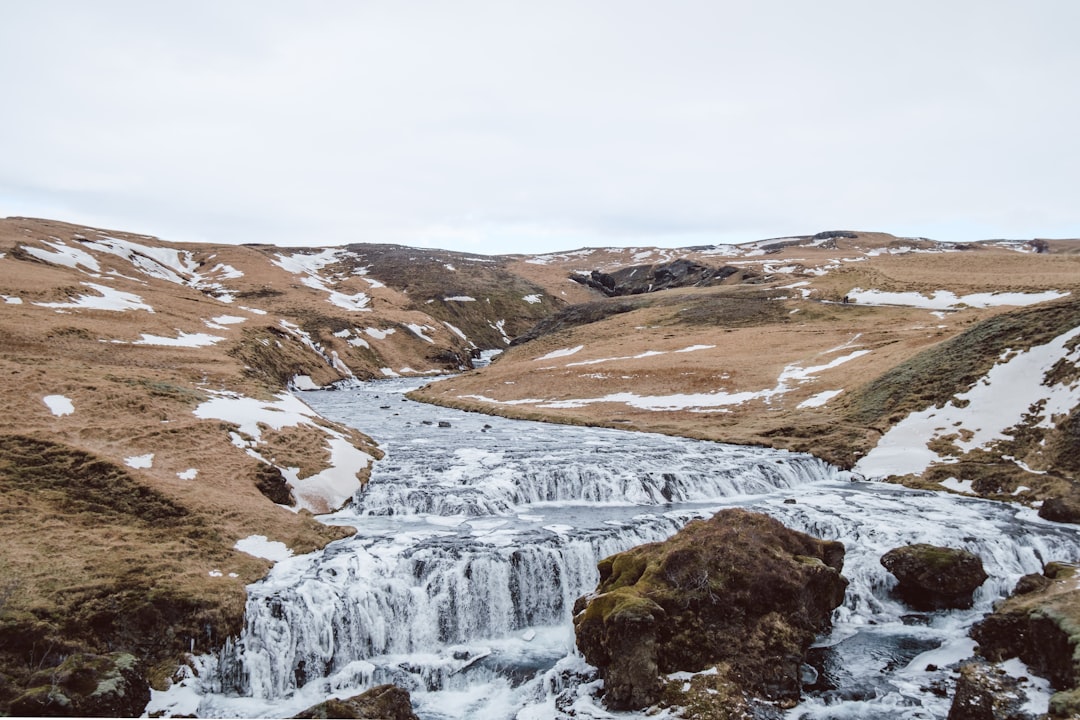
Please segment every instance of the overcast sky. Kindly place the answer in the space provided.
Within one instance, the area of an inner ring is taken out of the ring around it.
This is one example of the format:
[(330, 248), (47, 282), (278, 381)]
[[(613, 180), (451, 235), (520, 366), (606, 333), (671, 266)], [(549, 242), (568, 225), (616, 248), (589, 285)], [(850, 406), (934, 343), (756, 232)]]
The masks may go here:
[(1080, 236), (1080, 3), (1075, 0), (906, 0), (902, 3), (849, 0), (430, 2), (108, 1), (0, 0), (0, 214), (44, 217), (155, 235), (171, 240), (318, 245), (380, 241), (485, 253), (534, 252), (608, 245), (687, 245), (744, 241), (832, 229), (877, 230), (949, 240)]

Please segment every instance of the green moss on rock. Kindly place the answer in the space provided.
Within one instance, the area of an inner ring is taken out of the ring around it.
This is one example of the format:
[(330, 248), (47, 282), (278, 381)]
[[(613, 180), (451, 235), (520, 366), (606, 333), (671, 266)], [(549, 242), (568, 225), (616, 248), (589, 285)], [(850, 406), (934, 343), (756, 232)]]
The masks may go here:
[(605, 678), (605, 702), (614, 709), (640, 708), (658, 701), (661, 688), (657, 675), (682, 670), (696, 672), (723, 662), (735, 669), (730, 680), (751, 695), (781, 700), (800, 696), (799, 665), (814, 636), (827, 626), (832, 610), (842, 602), (847, 582), (841, 575), (844, 550), (840, 543), (819, 540), (787, 528), (767, 515), (735, 509), (720, 512), (711, 519), (693, 521), (668, 541), (643, 545), (605, 559), (599, 565), (601, 580), (596, 593), (577, 602), (575, 624), (578, 645), (588, 661), (600, 668)]

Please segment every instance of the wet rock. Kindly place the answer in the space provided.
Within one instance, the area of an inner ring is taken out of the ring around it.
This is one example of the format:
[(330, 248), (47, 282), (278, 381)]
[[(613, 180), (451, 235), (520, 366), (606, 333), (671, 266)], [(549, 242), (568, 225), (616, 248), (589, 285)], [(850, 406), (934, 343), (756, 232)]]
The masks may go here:
[(932, 610), (946, 608), (971, 608), (973, 593), (988, 577), (978, 556), (965, 550), (922, 544), (915, 544), (890, 550), (880, 560), (881, 564), (900, 581), (895, 591), (909, 605), (920, 610)]
[(359, 695), (343, 700), (331, 699), (310, 708), (295, 716), (297, 718), (349, 718), (371, 720), (419, 720), (412, 709), (409, 692), (393, 684), (386, 684), (371, 689)]
[(1038, 516), (1051, 521), (1063, 523), (1080, 524), (1080, 493), (1073, 493), (1057, 497), (1046, 499), (1038, 511)]
[(1021, 576), (1013, 591), (1013, 595), (1020, 595), (1027, 594), (1044, 590), (1052, 584), (1052, 580), (1044, 575), (1036, 573)]
[(820, 540), (789, 529), (768, 516), (739, 509), (721, 511), (711, 519), (693, 521), (668, 541), (643, 545), (600, 561), (600, 583), (595, 594), (579, 599), (574, 608), (577, 645), (589, 663), (599, 667), (605, 681), (605, 703), (612, 709), (642, 708), (658, 702), (664, 689), (659, 674), (717, 668), (716, 685), (730, 688), (731, 706), (755, 697), (792, 703), (798, 699), (805, 654), (815, 635), (827, 626), (832, 610), (842, 602), (847, 582), (840, 574), (845, 550), (840, 543)]
[(1021, 689), (1019, 681), (986, 662), (976, 661), (961, 666), (954, 697), (948, 716), (948, 720), (1033, 720), (1033, 716), (1024, 711), (1024, 705), (1027, 699), (1026, 693)]
[(27, 691), (10, 703), (10, 713), (18, 716), (139, 717), (150, 700), (150, 686), (135, 657), (126, 653), (113, 653), (105, 655), (79, 653), (71, 655), (58, 666), (38, 672), (31, 678)]

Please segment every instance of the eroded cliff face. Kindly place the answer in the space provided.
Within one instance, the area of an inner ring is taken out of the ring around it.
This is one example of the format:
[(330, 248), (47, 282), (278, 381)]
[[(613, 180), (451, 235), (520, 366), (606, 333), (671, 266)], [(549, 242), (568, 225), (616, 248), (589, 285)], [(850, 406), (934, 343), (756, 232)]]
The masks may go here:
[(1035, 673), (1049, 680), (1056, 692), (1050, 700), (1050, 713), (1052, 717), (1069, 718), (1080, 717), (1080, 605), (1080, 580), (1075, 564), (1048, 563), (1042, 575), (1029, 575), (1022, 578), (1013, 594), (971, 629), (971, 636), (979, 643), (978, 652), (984, 658), (995, 662), (1018, 657)]
[(828, 625), (831, 613), (843, 600), (847, 581), (840, 575), (845, 550), (840, 543), (819, 540), (787, 528), (768, 516), (739, 509), (724, 510), (707, 521), (694, 521), (666, 542), (647, 544), (605, 559), (599, 565), (601, 580), (596, 592), (579, 600), (575, 608), (576, 643), (588, 662), (600, 668), (605, 681), (605, 704), (614, 709), (642, 708), (660, 701), (665, 690), (661, 675), (680, 671), (699, 672), (716, 667), (713, 685), (726, 687), (728, 711), (745, 706), (747, 698), (763, 698), (789, 704), (800, 698), (800, 665), (813, 638)]

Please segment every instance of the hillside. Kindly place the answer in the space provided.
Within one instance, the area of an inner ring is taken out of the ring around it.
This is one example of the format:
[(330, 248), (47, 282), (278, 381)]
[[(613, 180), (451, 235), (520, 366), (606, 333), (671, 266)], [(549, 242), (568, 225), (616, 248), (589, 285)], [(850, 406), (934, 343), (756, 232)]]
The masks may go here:
[[(206, 651), (237, 630), (247, 584), (262, 576), (277, 556), (311, 551), (346, 532), (312, 518), (347, 502), (381, 454), (372, 440), (320, 417), (293, 391), (380, 377), (460, 373), (416, 393), (426, 401), (484, 412), (804, 450), (870, 476), (1037, 505), (1080, 507), (1073, 490), (1080, 467), (1080, 241), (990, 242), (960, 245), (871, 233), (837, 232), (745, 244), (679, 249), (593, 249), (537, 256), (487, 256), (369, 244), (323, 249), (185, 244), (44, 220), (0, 219), (0, 375), (8, 412), (0, 420), (1, 589), (0, 710), (39, 672), (76, 650), (136, 652), (165, 678), (185, 651)], [(472, 370), (475, 353), (504, 349), (492, 365)]]

